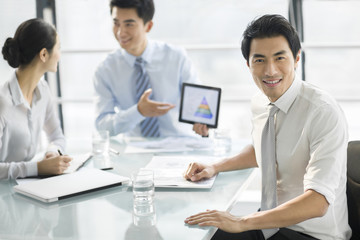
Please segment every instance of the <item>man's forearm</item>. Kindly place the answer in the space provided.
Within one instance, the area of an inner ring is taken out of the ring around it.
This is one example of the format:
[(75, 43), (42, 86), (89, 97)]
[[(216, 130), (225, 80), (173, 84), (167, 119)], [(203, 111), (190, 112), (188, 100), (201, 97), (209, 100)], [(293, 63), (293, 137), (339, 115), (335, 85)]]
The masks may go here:
[(229, 158), (227, 158), (218, 163), (214, 164), (214, 167), (217, 173), (227, 171), (239, 170), (248, 168), (257, 167), (258, 167), (257, 164), (254, 149), (252, 145), (248, 145), (237, 155), (233, 157)]
[(290, 226), (304, 221), (313, 218), (317, 217), (321, 217), (325, 214), (327, 210), (329, 205), (324, 196), (312, 190), (307, 190), (304, 194), (289, 201), (271, 210), (258, 212), (243, 218), (239, 222), (241, 229), (248, 230), (261, 229), (274, 228), (278, 228)]

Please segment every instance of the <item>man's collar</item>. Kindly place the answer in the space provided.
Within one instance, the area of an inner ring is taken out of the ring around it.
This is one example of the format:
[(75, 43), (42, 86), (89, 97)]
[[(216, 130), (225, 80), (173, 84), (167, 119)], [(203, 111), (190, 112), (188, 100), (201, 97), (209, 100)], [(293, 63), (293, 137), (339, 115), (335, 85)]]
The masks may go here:
[(136, 58), (141, 57), (144, 61), (146, 63), (151, 63), (153, 52), (154, 46), (153, 48), (154, 43), (150, 40), (148, 38), (146, 47), (145, 49), (141, 56), (136, 56), (132, 55), (125, 50), (123, 49), (121, 50), (126, 62), (131, 66), (134, 67), (136, 59)]
[(301, 80), (295, 75), (295, 76), (294, 80), (291, 85), (285, 93), (275, 102), (273, 104), (277, 106), (282, 112), (287, 113), (287, 112), (292, 104), (295, 100), (300, 90), (301, 86)]

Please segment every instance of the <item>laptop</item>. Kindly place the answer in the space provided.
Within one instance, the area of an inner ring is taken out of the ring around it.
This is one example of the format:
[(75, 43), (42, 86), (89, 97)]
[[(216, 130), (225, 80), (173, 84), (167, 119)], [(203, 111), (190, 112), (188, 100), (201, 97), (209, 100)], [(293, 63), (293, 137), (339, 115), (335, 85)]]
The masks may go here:
[(82, 168), (82, 169), (73, 173), (60, 175), (17, 185), (13, 187), (14, 191), (18, 193), (43, 202), (53, 202), (86, 193), (107, 188), (118, 186), (128, 182), (129, 178), (105, 171), (93, 168)]

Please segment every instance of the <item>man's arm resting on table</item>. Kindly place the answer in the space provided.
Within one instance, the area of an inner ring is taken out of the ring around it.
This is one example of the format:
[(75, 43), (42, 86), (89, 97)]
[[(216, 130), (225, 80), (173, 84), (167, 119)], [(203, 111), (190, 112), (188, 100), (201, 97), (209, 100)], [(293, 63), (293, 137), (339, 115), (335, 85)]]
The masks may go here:
[(329, 205), (326, 199), (323, 195), (312, 190), (307, 190), (305, 193), (273, 209), (267, 211), (259, 212), (243, 217), (235, 217), (227, 212), (215, 211), (209, 211), (192, 216), (186, 219), (185, 222), (192, 225), (197, 224), (203, 226), (215, 226), (225, 231), (234, 233), (258, 229), (278, 228), (290, 226), (312, 218), (325, 216)]
[(256, 160), (255, 151), (253, 145), (247, 145), (239, 154), (233, 157), (224, 159), (220, 162), (216, 163), (213, 165), (217, 173), (222, 172), (229, 171), (238, 170), (255, 167), (258, 167)]
[(280, 228), (296, 224), (312, 218), (324, 216), (326, 214), (329, 204), (326, 199), (323, 195), (311, 189), (306, 191), (301, 195), (271, 210), (260, 212), (255, 213), (247, 217), (240, 221), (240, 225), (242, 221), (246, 227), (250, 229)]
[(248, 145), (236, 156), (230, 158), (226, 158), (219, 162), (211, 165), (209, 165), (198, 163), (191, 163), (186, 171), (185, 170), (184, 177), (187, 179), (193, 181), (198, 181), (205, 178), (209, 178), (215, 175), (220, 172), (227, 171), (237, 170), (254, 167), (257, 167), (255, 153), (254, 149), (252, 145)]

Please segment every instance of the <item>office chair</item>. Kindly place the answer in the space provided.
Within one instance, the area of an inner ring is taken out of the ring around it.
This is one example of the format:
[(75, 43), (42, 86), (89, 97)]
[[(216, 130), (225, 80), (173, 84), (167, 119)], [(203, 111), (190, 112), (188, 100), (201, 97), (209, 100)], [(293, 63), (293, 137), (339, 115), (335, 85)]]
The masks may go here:
[(349, 224), (352, 230), (352, 238), (349, 240), (360, 240), (360, 141), (350, 141), (348, 145), (347, 154), (347, 197), (349, 217)]

